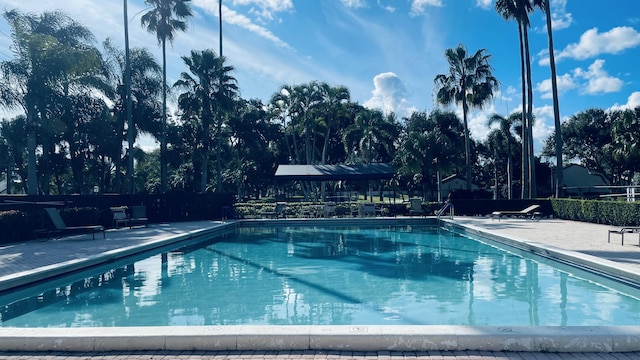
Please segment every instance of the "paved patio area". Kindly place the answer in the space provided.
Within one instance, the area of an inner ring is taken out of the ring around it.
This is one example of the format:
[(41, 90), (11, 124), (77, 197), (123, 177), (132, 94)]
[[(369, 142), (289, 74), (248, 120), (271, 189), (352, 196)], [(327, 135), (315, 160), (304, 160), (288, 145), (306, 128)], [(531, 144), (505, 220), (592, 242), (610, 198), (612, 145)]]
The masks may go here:
[[(47, 241), (38, 241), (0, 246), (0, 284), (4, 281), (42, 269), (51, 269), (63, 264), (68, 264), (83, 258), (90, 258), (121, 249), (147, 245), (174, 236), (196, 234), (203, 229), (223, 224), (215, 221), (195, 222), (151, 225), (146, 228), (108, 230), (105, 239), (91, 240), (91, 235), (82, 235)], [(603, 359), (640, 359), (640, 352), (624, 353), (543, 353), (509, 352), (446, 351), (424, 352), (398, 352), (380, 351), (371, 353), (330, 351), (293, 351), (279, 352), (227, 351), (208, 352), (198, 351), (174, 352), (143, 351), (139, 352), (110, 352), (106, 353), (58, 352), (48, 353), (44, 352), (0, 352), (0, 359), (87, 359), (91, 358), (110, 359), (408, 359)], [(609, 226), (552, 219), (545, 219), (536, 222), (519, 219), (501, 219), (461, 217), (453, 220), (458, 223), (512, 238), (578, 252), (603, 259), (628, 271), (640, 274), (640, 248), (637, 234), (625, 236), (625, 246), (620, 245), (620, 235), (613, 235), (611, 243), (606, 242)]]

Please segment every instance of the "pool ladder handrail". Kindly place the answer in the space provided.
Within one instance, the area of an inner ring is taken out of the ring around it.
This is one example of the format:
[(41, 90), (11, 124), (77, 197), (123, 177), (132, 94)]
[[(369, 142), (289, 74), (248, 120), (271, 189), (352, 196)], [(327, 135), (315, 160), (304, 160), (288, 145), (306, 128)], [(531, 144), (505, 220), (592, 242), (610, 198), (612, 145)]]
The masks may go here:
[(448, 201), (436, 212), (436, 215), (438, 219), (444, 214), (447, 209), (449, 209), (449, 215), (450, 219), (453, 219), (454, 213), (454, 208), (453, 203), (452, 203)]

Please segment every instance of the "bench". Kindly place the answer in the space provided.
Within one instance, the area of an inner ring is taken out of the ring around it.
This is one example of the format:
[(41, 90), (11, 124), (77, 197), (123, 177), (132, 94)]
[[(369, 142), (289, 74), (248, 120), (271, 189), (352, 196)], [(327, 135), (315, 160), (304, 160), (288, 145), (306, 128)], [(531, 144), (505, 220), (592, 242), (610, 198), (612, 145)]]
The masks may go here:
[(608, 243), (610, 243), (611, 239), (611, 234), (620, 234), (621, 236), (621, 245), (624, 245), (624, 235), (627, 234), (639, 234), (639, 246), (640, 244), (640, 227), (622, 227), (624, 228), (616, 229), (612, 229), (608, 231)]

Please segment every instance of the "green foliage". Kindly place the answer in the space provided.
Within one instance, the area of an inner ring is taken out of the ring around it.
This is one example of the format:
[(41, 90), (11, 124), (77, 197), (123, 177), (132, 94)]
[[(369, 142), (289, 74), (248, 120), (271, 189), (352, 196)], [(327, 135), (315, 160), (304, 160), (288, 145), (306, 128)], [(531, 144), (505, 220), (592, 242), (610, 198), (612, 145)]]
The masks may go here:
[(552, 199), (551, 204), (556, 217), (563, 219), (619, 226), (640, 226), (640, 203), (636, 202), (592, 200), (560, 199)]
[(5, 212), (0, 212), (0, 232), (2, 233), (2, 237), (0, 237), (0, 244), (6, 244), (19, 241), (25, 238), (29, 226), (26, 213), (18, 211), (7, 211)]

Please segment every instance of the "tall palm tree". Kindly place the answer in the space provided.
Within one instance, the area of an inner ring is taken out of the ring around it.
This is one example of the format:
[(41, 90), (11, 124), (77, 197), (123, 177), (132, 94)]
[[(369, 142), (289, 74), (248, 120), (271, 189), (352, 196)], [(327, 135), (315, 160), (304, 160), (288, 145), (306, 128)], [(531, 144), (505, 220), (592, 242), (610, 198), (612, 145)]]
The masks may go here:
[(507, 147), (507, 198), (510, 199), (512, 198), (512, 186), (513, 170), (512, 151), (511, 147), (513, 138), (512, 139), (511, 131), (514, 124), (520, 118), (519, 114), (515, 113), (508, 117), (504, 117), (497, 114), (494, 114), (487, 122), (487, 126), (491, 126), (497, 123), (499, 126), (500, 131), (506, 139)]
[(528, 36), (528, 30), (530, 23), (528, 14), (533, 11), (533, 6), (530, 0), (496, 0), (495, 7), (496, 11), (506, 20), (515, 20), (518, 25), (521, 61), (522, 95), (522, 104), (523, 108), (522, 115), (522, 144), (523, 148), (522, 155), (522, 198), (530, 197), (535, 197), (536, 192), (535, 181), (535, 162), (532, 137), (533, 119), (532, 111), (533, 105), (533, 91), (532, 87), (530, 55)]
[(494, 91), (498, 89), (498, 80), (493, 76), (492, 69), (489, 63), (490, 55), (485, 53), (485, 49), (481, 49), (471, 56), (467, 58), (467, 49), (461, 44), (454, 49), (447, 49), (444, 54), (449, 64), (449, 74), (437, 74), (434, 80), (437, 90), (437, 103), (445, 105), (456, 104), (462, 106), (463, 114), (463, 121), (465, 132), (465, 155), (466, 177), (466, 189), (471, 190), (471, 170), (470, 137), (468, 123), (468, 117), (469, 107), (482, 108), (486, 102), (492, 99)]
[(555, 131), (555, 145), (556, 167), (556, 187), (555, 197), (561, 197), (560, 190), (563, 183), (563, 154), (562, 152), (563, 144), (559, 111), (559, 100), (557, 84), (557, 77), (554, 50), (553, 39), (552, 19), (550, 9), (550, 0), (534, 0), (534, 6), (542, 9), (545, 13), (548, 41), (549, 56), (551, 76)]
[[(234, 98), (237, 91), (236, 79), (229, 74), (234, 68), (224, 64), (225, 58), (217, 56), (213, 50), (208, 49), (203, 51), (192, 50), (190, 57), (182, 56), (183, 60), (191, 73), (183, 72), (174, 86), (188, 91), (180, 96), (179, 103), (182, 109), (192, 113), (201, 119), (201, 140), (202, 152), (200, 176), (200, 191), (205, 192), (208, 179), (208, 162), (210, 151), (210, 130), (215, 112), (224, 112), (230, 102)], [(216, 137), (221, 138), (220, 124), (216, 124), (217, 132)], [(220, 120), (222, 116), (215, 117)], [(220, 181), (216, 185), (220, 187)]]
[(167, 120), (166, 99), (167, 94), (166, 73), (166, 41), (173, 43), (176, 31), (185, 31), (187, 27), (187, 19), (193, 15), (193, 13), (188, 3), (192, 0), (145, 0), (145, 4), (153, 8), (141, 17), (141, 25), (146, 28), (149, 32), (155, 34), (162, 49), (163, 84), (162, 99), (162, 126), (160, 143), (161, 191), (164, 192), (167, 190), (167, 173), (166, 154), (167, 150), (166, 137)]

